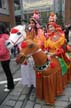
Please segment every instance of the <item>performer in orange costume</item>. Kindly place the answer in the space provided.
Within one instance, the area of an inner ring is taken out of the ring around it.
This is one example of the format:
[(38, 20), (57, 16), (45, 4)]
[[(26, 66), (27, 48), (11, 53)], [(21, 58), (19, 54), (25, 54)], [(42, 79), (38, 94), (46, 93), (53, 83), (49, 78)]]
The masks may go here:
[[(63, 73), (63, 77), (62, 75), (59, 71), (58, 74), (57, 72), (58, 76), (60, 75), (60, 78), (58, 78), (57, 82), (58, 80), (61, 85), (62, 82), (62, 87), (60, 89), (65, 88), (67, 84), (67, 80), (68, 82), (70, 78), (71, 81), (71, 78), (68, 76), (70, 76), (70, 72), (69, 71), (67, 72), (68, 67), (70, 71), (70, 65), (69, 67), (70, 60), (69, 62), (68, 58), (66, 54), (67, 48), (67, 42), (66, 41), (64, 32), (63, 32), (61, 27), (56, 23), (56, 15), (52, 13), (51, 12), (49, 19), (49, 23), (47, 25), (47, 36), (48, 34), (47, 38), (48, 37), (45, 43), (45, 47), (47, 51), (48, 51), (50, 56), (54, 57), (54, 55), (57, 56), (58, 60), (60, 60), (60, 63), (62, 67), (61, 71), (62, 69), (64, 74)], [(59, 86), (57, 87), (59, 88)]]
[(60, 48), (61, 48), (61, 45), (62, 47), (65, 43), (66, 42), (64, 33), (63, 32), (60, 27), (61, 26), (59, 26), (54, 22), (49, 22), (48, 25), (48, 32), (47, 30), (48, 37), (45, 44), (45, 48), (49, 51), (47, 52), (54, 53)]
[(35, 9), (33, 16), (31, 17), (29, 23), (31, 24), (28, 25), (29, 29), (28, 31), (27, 29), (27, 38), (29, 38), (33, 40), (35, 42), (40, 46), (40, 48), (44, 50), (44, 43), (46, 39), (44, 35), (44, 32), (39, 23), (39, 12), (36, 10)]
[[(53, 13), (51, 13), (49, 19), (49, 23), (47, 25), (47, 36), (48, 34), (47, 39), (45, 43), (45, 48), (49, 51), (47, 52), (54, 53), (60, 49), (65, 43), (66, 42), (65, 37), (65, 35), (60, 26), (57, 24), (56, 24), (55, 20), (56, 22), (56, 15)], [(61, 49), (61, 51), (62, 51), (62, 50)]]
[(68, 44), (67, 46), (67, 44), (64, 32), (63, 32), (61, 27), (59, 27), (61, 26), (56, 23), (56, 18), (57, 18), (55, 14), (53, 13), (51, 13), (49, 19), (49, 23), (47, 25), (47, 36), (48, 34), (47, 39), (45, 43), (45, 47), (48, 52), (53, 55), (54, 55), (54, 54), (62, 57), (66, 62), (67, 63), (69, 63), (71, 59), (71, 57), (68, 57), (67, 53), (66, 52), (70, 50), (71, 50), (71, 48), (70, 48)]

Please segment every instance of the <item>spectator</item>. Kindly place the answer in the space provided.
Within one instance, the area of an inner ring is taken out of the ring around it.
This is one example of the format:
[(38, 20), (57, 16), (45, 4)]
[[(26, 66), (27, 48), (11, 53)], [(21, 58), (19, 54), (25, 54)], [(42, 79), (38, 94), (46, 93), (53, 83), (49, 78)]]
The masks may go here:
[(65, 37), (68, 43), (69, 41), (69, 35), (70, 25), (65, 25), (64, 34), (65, 32)]
[(13, 57), (17, 57), (15, 56), (19, 53), (19, 49), (18, 45), (15, 45), (11, 50), (11, 55), (12, 53)]
[(10, 65), (10, 54), (9, 50), (5, 47), (5, 42), (8, 38), (8, 34), (6, 32), (6, 28), (4, 24), (0, 24), (0, 59), (1, 65), (7, 78), (7, 87), (3, 90), (5, 91), (9, 91), (13, 89), (14, 89), (14, 84), (13, 79), (10, 68), (9, 63)]
[(69, 32), (68, 36), (69, 42), (68, 43), (71, 47), (71, 25), (69, 28)]

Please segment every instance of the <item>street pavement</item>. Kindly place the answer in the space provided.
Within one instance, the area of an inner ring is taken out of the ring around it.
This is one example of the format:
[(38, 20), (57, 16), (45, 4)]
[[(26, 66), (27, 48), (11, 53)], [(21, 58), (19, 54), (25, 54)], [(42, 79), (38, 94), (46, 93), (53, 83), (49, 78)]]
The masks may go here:
[[(1, 63), (0, 66), (0, 106), (1, 104), (6, 97), (7, 97), (8, 93), (9, 92), (4, 92), (4, 89), (7, 82), (5, 74), (3, 71), (2, 66), (1, 68)], [(10, 63), (11, 70), (14, 80), (15, 86), (17, 83), (21, 78), (21, 74), (19, 68), (20, 70), (20, 66), (16, 64), (15, 60), (13, 58)]]
[[(0, 91), (0, 108), (69, 108), (67, 107), (71, 102), (71, 83), (68, 84), (64, 91), (62, 96), (60, 96), (56, 97), (56, 100), (54, 105), (53, 106), (49, 105), (48, 106), (45, 102), (38, 99), (37, 100), (36, 93), (36, 89), (31, 86), (32, 87), (28, 87), (23, 85), (22, 84), (20, 79), (19, 81), (15, 82), (15, 88), (11, 91), (7, 93), (3, 91), (4, 85), (5, 84), (1, 84), (0, 87), (1, 88)], [(13, 73), (18, 72), (20, 73), (20, 66), (15, 63), (16, 62), (12, 60), (11, 63), (11, 69), (15, 72)]]

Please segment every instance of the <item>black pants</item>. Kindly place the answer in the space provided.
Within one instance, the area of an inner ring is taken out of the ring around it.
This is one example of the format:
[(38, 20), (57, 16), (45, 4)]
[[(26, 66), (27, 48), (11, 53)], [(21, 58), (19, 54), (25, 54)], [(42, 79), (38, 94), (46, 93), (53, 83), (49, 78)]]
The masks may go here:
[(8, 89), (13, 89), (14, 87), (14, 83), (13, 79), (10, 68), (9, 63), (10, 65), (10, 60), (6, 60), (8, 61), (1, 61), (1, 64), (5, 74), (6, 74), (7, 79), (7, 83)]

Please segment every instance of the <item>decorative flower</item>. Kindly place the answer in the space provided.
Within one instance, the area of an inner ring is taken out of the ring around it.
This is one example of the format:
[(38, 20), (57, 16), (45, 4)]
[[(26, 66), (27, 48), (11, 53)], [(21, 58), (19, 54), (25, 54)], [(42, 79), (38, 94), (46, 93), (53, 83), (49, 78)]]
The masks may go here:
[(51, 68), (54, 68), (56, 66), (54, 62), (51, 62), (50, 65)]
[(24, 61), (24, 65), (27, 65), (27, 61)]
[(34, 12), (35, 14), (39, 14), (38, 10), (34, 10)]
[(41, 78), (41, 73), (39, 72), (36, 73), (36, 78)]
[(39, 14), (38, 10), (34, 10), (34, 13), (32, 17), (36, 19), (37, 21), (39, 18)]
[(67, 45), (67, 50), (70, 51), (71, 51), (71, 46), (69, 45)]
[(56, 55), (60, 55), (60, 54), (64, 53), (64, 50), (61, 48), (59, 48), (58, 50), (57, 48)]
[(28, 43), (27, 45), (27, 42), (22, 42), (21, 44), (21, 48), (23, 48), (27, 47)]
[(13, 29), (15, 28), (11, 29), (10, 33), (11, 32), (12, 33), (16, 33), (20, 31), (17, 29)]
[(53, 12), (50, 13), (49, 22), (56, 22), (57, 17), (55, 13)]

